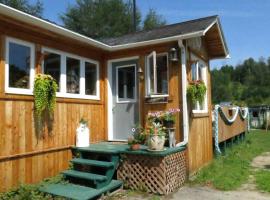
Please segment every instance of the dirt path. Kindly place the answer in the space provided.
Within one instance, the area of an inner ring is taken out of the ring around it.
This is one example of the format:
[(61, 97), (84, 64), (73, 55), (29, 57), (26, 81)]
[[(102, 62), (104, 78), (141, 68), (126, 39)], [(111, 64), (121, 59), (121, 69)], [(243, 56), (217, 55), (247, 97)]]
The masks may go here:
[[(125, 192), (119, 193), (115, 197), (110, 199), (117, 200), (139, 200), (143, 199), (150, 200), (205, 200), (270, 200), (270, 193), (265, 193), (259, 192), (256, 188), (254, 175), (250, 175), (248, 182), (242, 185), (240, 189), (235, 191), (220, 191), (209, 187), (195, 186), (185, 186), (181, 188), (176, 192), (167, 196), (156, 196), (144, 194), (128, 194)], [(254, 171), (263, 169), (266, 170), (270, 170), (270, 152), (267, 152), (253, 159), (251, 165)]]

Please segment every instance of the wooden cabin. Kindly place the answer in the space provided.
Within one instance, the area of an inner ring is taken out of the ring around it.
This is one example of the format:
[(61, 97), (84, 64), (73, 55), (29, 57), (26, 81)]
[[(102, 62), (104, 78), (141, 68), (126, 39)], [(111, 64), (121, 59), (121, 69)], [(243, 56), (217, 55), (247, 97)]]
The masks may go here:
[[(136, 123), (145, 124), (147, 112), (177, 108), (181, 110), (176, 119), (176, 139), (178, 144), (187, 146), (188, 173), (192, 173), (211, 161), (213, 156), (211, 104), (211, 82), (209, 60), (228, 57), (228, 51), (218, 15), (165, 26), (148, 31), (142, 31), (120, 37), (107, 39), (100, 41), (89, 38), (42, 19), (37, 18), (1, 4), (0, 5), (0, 129), (0, 191), (5, 191), (21, 183), (36, 183), (47, 177), (54, 176), (64, 169), (68, 168), (68, 161), (72, 158), (70, 147), (75, 145), (75, 133), (80, 119), (85, 118), (88, 122), (91, 133), (91, 143), (97, 143), (103, 141), (126, 141), (131, 132), (131, 127)], [(52, 75), (58, 83), (57, 104), (54, 114), (54, 121), (52, 134), (44, 133), (43, 139), (37, 139), (35, 134), (33, 84), (36, 73), (44, 73)], [(207, 86), (207, 93), (202, 104), (197, 103), (193, 108), (186, 96), (186, 88), (190, 80), (203, 80)]]

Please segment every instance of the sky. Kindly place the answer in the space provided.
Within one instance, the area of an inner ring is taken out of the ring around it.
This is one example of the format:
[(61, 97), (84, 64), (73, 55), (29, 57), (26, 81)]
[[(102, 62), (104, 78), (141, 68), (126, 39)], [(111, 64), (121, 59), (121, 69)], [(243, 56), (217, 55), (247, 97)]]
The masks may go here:
[[(140, 10), (143, 16), (145, 16), (149, 9), (153, 8), (166, 19), (168, 24), (214, 15), (219, 15), (226, 40), (230, 53), (230, 59), (222, 59), (211, 62), (211, 68), (219, 68), (223, 65), (228, 64), (235, 65), (239, 64), (249, 57), (252, 57), (256, 59), (263, 57), (267, 58), (270, 57), (270, 0), (137, 0), (137, 6)], [(74, 4), (77, 0), (43, 0), (44, 6), (44, 18), (46, 18), (57, 23), (62, 24), (61, 20), (59, 19), (59, 15), (65, 12), (67, 7)]]

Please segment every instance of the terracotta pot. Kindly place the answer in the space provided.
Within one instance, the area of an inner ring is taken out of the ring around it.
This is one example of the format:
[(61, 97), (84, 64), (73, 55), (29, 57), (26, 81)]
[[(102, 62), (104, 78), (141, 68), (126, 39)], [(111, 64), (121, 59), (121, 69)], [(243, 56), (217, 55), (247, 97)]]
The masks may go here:
[(139, 150), (140, 148), (140, 144), (132, 144), (131, 146), (130, 144), (130, 149), (133, 150)]
[(151, 150), (155, 150), (160, 151), (164, 149), (165, 139), (165, 135), (151, 135), (149, 139), (149, 149)]

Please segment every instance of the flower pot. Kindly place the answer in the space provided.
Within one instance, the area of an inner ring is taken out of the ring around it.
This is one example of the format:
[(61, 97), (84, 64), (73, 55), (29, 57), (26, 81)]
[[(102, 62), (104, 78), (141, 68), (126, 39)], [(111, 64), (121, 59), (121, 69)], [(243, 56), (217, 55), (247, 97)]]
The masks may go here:
[(164, 120), (163, 123), (164, 127), (169, 128), (173, 128), (175, 123), (173, 122), (175, 121), (168, 121)]
[(165, 135), (151, 135), (149, 139), (149, 149), (152, 150), (160, 151), (164, 149), (165, 139)]
[(131, 145), (130, 146), (130, 150), (135, 150), (133, 151), (138, 150), (140, 149), (140, 144), (133, 144)]
[(88, 127), (84, 124), (80, 124), (76, 131), (76, 147), (86, 147), (90, 146), (90, 135), (89, 131), (90, 132)]

